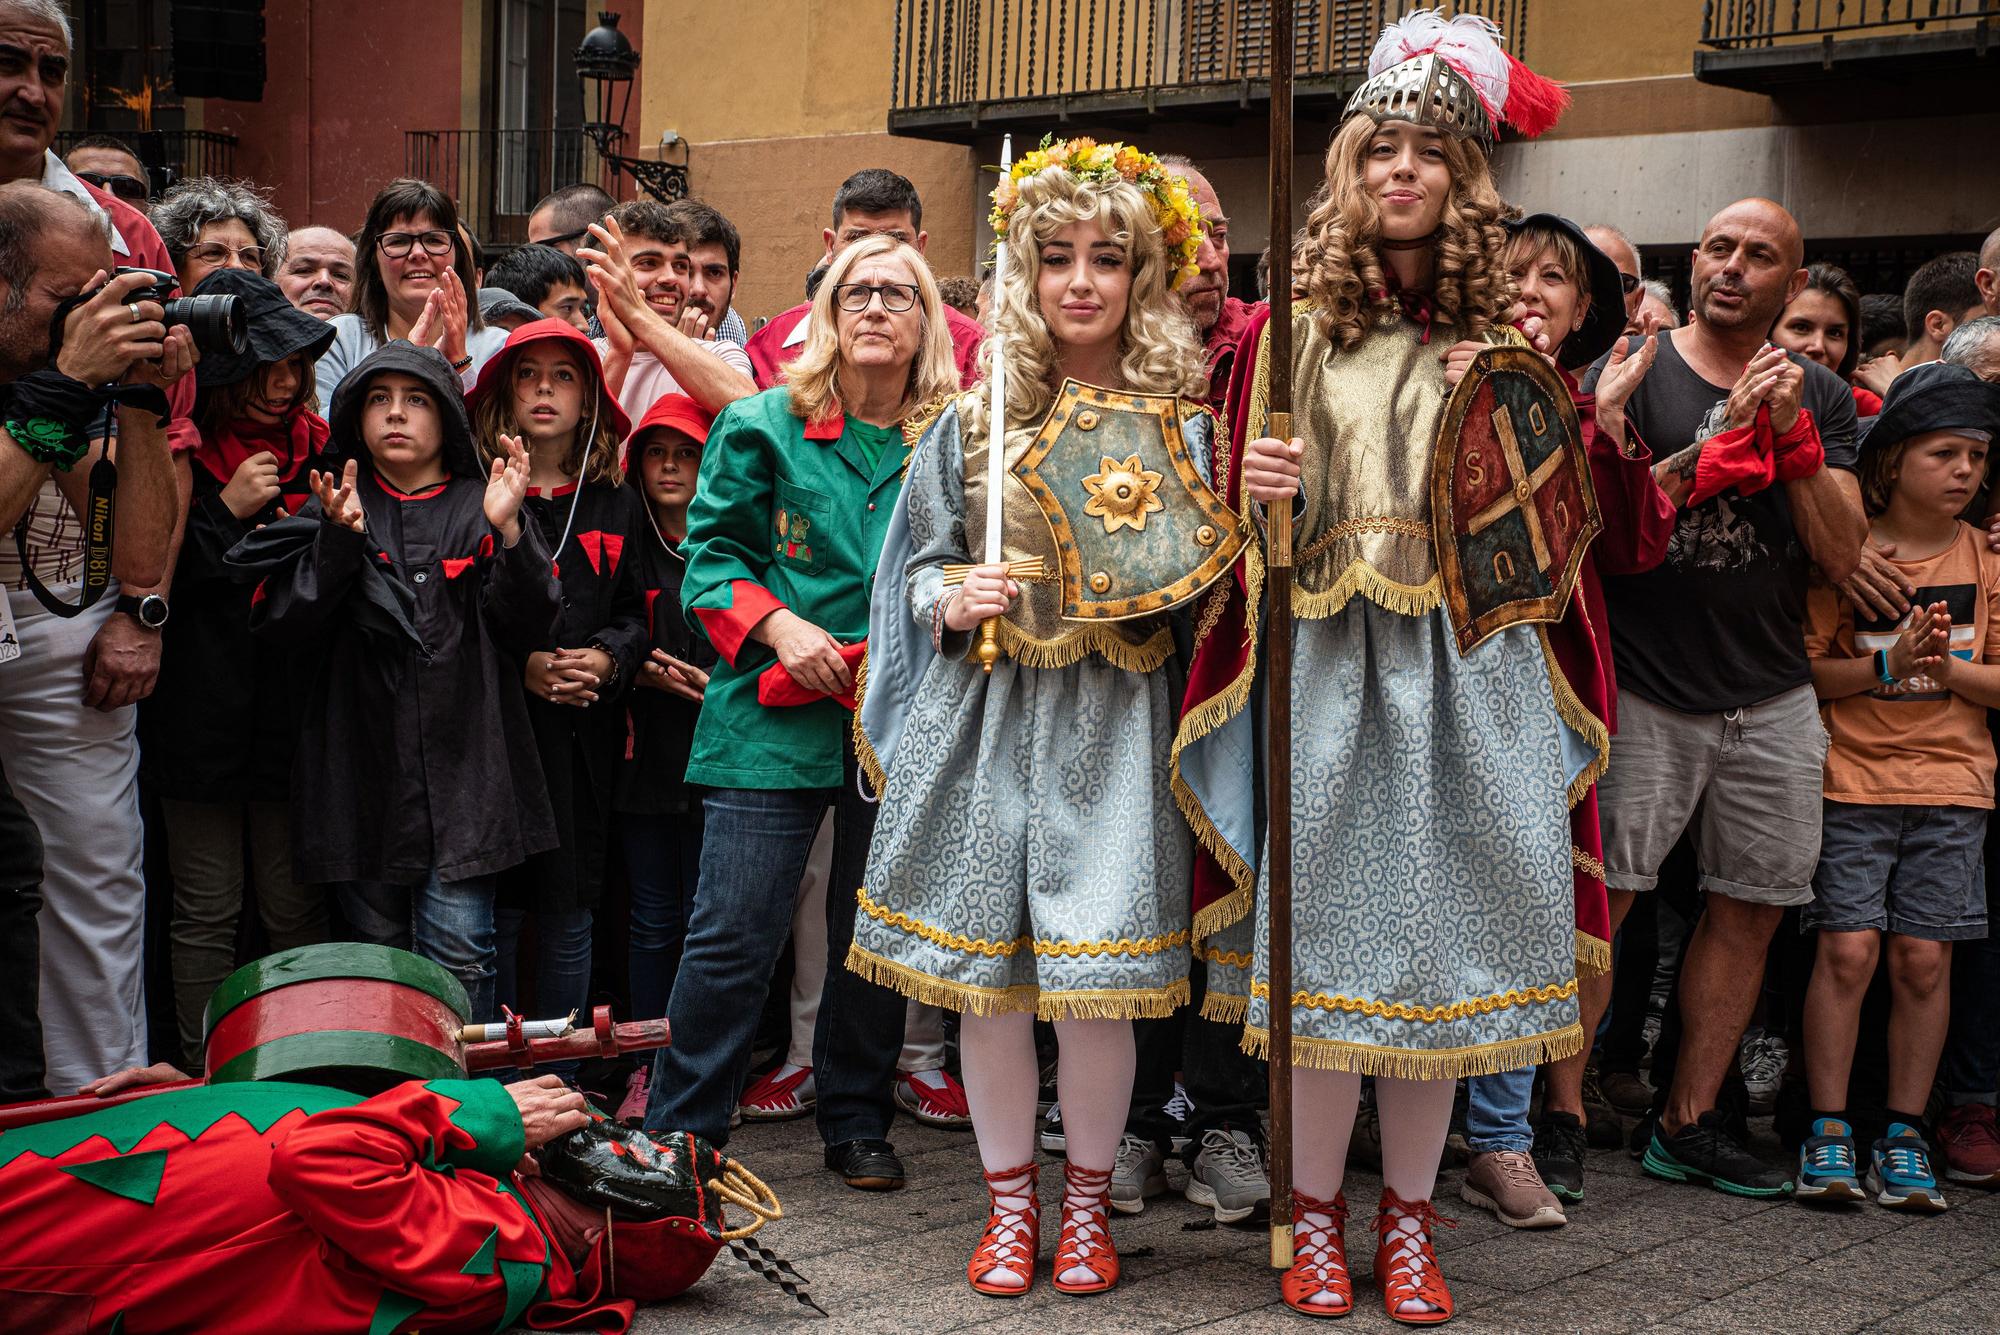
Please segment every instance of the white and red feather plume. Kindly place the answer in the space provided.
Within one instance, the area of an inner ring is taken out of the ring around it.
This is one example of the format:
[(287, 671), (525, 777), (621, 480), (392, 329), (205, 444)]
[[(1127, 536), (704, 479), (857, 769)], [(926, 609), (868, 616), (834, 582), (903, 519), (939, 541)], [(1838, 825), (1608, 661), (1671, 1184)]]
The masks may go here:
[(1468, 79), (1496, 124), (1504, 123), (1525, 137), (1533, 138), (1552, 128), (1570, 103), (1569, 94), (1563, 85), (1536, 73), (1503, 49), (1500, 28), (1482, 15), (1460, 14), (1447, 18), (1441, 9), (1417, 9), (1386, 26), (1371, 54), (1368, 70), (1371, 77), (1403, 62), (1433, 52)]

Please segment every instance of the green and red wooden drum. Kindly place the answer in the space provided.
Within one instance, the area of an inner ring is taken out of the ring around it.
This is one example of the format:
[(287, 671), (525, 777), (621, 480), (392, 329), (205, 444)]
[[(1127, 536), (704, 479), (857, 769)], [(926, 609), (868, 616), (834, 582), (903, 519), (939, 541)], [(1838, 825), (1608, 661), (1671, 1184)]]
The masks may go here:
[(393, 947), (343, 942), (277, 952), (236, 970), (214, 992), (205, 1015), (205, 1063), (210, 1083), (280, 1080), (322, 1084), (370, 1096), (410, 1079), (458, 1078), (467, 1074), (458, 1033), (470, 1018), (468, 997), (459, 981), (439, 964)]

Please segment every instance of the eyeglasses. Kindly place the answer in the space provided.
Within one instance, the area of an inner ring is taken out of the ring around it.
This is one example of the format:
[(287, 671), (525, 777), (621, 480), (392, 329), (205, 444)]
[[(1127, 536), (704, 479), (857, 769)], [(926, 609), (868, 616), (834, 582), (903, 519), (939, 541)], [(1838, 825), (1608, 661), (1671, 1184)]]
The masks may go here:
[(580, 241), (588, 235), (588, 227), (537, 239), (532, 239), (529, 244), (558, 247), (564, 244)]
[(455, 241), (453, 233), (442, 228), (419, 233), (401, 232), (386, 232), (377, 238), (377, 246), (383, 255), (390, 258), (403, 258), (411, 252), (413, 246), (420, 246), (426, 254), (440, 256), (450, 253)]
[(238, 249), (221, 242), (209, 242), (192, 247), (186, 252), (187, 258), (212, 266), (219, 267), (227, 265), (232, 258), (238, 260), (244, 268), (262, 273), (266, 251), (255, 245)]
[(1626, 295), (1632, 294), (1642, 286), (1642, 281), (1639, 276), (1621, 271), (1619, 275), (1621, 291)]
[(891, 283), (878, 285), (860, 284), (841, 284), (836, 286), (834, 296), (840, 310), (851, 313), (861, 313), (868, 309), (876, 295), (880, 295), (884, 310), (890, 313), (904, 313), (915, 307), (919, 295), (918, 288), (912, 285)]
[(128, 175), (91, 172), (77, 172), (78, 178), (131, 203), (144, 204), (148, 198), (147, 185), (139, 179)]

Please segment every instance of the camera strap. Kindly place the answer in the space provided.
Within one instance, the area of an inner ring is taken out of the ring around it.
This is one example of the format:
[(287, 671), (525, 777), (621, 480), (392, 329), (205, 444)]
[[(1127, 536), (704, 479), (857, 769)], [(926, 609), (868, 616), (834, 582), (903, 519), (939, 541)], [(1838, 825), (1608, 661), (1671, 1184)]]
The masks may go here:
[(15, 546), (29, 591), (47, 611), (61, 618), (73, 618), (99, 601), (108, 590), (115, 525), (114, 496), (118, 474), (108, 446), (117, 437), (107, 408), (104, 437), (107, 447), (88, 474), (88, 492), (84, 513), (80, 516), (84, 539), (84, 557), (78, 602), (68, 603), (51, 591), (35, 572), (27, 545), (29, 519), (25, 514), (14, 529)]

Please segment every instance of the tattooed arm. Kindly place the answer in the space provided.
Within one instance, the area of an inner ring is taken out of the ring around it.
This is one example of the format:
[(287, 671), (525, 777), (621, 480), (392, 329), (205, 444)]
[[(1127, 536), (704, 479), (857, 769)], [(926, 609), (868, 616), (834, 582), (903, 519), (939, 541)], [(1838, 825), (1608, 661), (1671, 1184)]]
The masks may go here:
[(1697, 468), (1703, 443), (1699, 441), (1654, 464), (1653, 472), (1655, 480), (1677, 510), (1686, 506), (1695, 485)]

